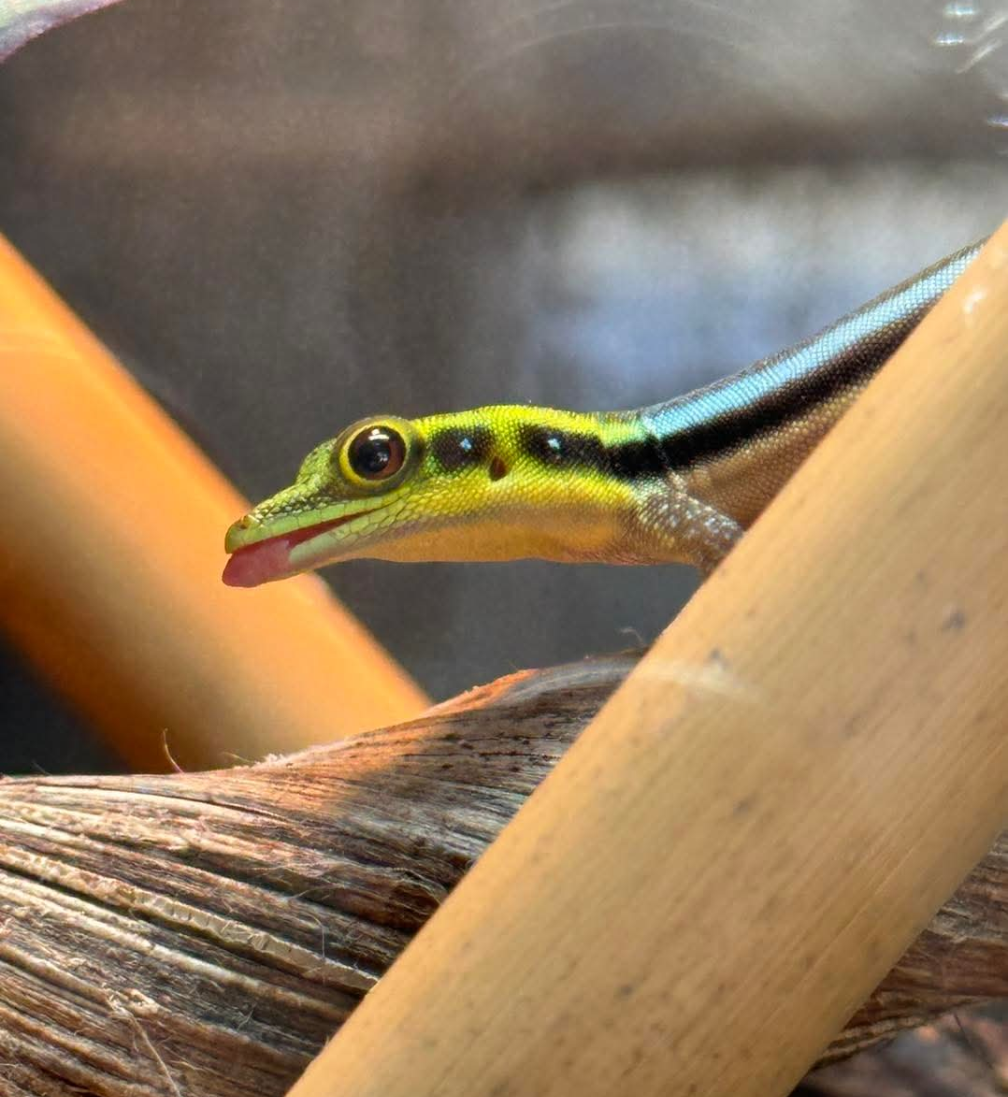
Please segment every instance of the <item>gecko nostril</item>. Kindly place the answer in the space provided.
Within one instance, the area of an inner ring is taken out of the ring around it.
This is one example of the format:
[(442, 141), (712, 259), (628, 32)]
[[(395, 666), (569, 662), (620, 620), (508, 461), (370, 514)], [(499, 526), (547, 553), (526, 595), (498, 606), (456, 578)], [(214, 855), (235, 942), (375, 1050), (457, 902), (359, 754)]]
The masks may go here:
[(496, 481), (501, 479), (507, 474), (508, 470), (506, 464), (499, 456), (495, 456), (491, 461), (489, 467), (489, 475), (491, 480)]

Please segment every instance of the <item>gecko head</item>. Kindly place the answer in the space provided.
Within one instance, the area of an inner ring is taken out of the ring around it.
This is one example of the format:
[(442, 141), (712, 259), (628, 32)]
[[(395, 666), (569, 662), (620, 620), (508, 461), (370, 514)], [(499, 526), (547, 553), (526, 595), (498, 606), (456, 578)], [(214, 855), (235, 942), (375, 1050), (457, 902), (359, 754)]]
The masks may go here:
[(494, 415), (503, 410), (486, 408), (410, 421), (394, 416), (377, 416), (355, 422), (335, 438), (316, 447), (304, 460), (293, 484), (258, 505), (228, 529), (224, 548), (231, 555), (222, 576), (226, 585), (253, 586), (343, 560), (364, 557), (403, 561), (493, 558), (510, 550), (500, 546), (492, 522), (509, 485), (503, 481), (511, 462), (506, 433), (494, 431)]
[(253, 586), (311, 569), (333, 561), (364, 555), (402, 512), (405, 499), (421, 467), (424, 444), (413, 422), (393, 416), (377, 416), (351, 424), (338, 436), (315, 447), (302, 462), (294, 483), (254, 507), (226, 531), (225, 548), (230, 555), (222, 580), (231, 586)]

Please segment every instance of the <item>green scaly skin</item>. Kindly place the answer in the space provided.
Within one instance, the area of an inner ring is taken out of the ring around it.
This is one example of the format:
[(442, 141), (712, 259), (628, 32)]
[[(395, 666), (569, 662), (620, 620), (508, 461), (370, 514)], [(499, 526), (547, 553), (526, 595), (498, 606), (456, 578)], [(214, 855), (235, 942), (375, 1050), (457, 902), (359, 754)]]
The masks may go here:
[(710, 572), (980, 249), (975, 243), (900, 284), (801, 344), (707, 388), (647, 409), (592, 414), (521, 406), (495, 406), (413, 420), (381, 415), (355, 423), (308, 454), (293, 484), (254, 508), (227, 531), (225, 583), (250, 587), (340, 560), (368, 557), (397, 561), (498, 560), (533, 557), (569, 562), (645, 563), (686, 562)]

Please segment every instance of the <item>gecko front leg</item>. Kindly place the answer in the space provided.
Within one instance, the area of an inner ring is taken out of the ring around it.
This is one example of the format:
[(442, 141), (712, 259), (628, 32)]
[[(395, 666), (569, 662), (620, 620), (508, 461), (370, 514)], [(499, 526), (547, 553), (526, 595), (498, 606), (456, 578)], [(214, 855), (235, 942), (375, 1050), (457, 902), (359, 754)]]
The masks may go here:
[(635, 519), (635, 527), (631, 539), (641, 545), (643, 557), (668, 561), (677, 560), (696, 566), (704, 578), (708, 577), (734, 546), (745, 530), (733, 517), (688, 493), (681, 477), (670, 473), (661, 487), (656, 486), (643, 497)]

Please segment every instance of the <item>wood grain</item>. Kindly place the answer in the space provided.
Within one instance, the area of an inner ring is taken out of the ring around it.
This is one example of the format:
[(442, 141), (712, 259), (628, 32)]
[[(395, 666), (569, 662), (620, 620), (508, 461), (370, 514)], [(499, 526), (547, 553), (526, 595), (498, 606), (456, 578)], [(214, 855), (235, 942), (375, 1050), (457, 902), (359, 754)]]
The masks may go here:
[(1008, 492), (1008, 225), (999, 232), (662, 638), (292, 1091), (294, 1097), (562, 1097), (612, 1094), (771, 1097), (788, 1091), (992, 843), (1008, 814), (1008, 754), (1003, 715), (1008, 703)]
[[(280, 1097), (565, 752), (637, 661), (629, 654), (509, 677), (437, 708), (417, 721), (254, 767), (164, 777), (44, 778), (0, 781), (0, 1097)], [(1008, 833), (997, 843), (822, 1057), (830, 1061), (954, 1006), (1008, 996)]]

